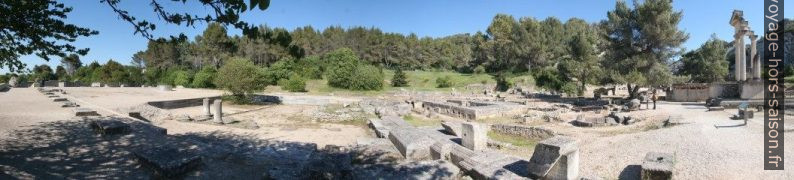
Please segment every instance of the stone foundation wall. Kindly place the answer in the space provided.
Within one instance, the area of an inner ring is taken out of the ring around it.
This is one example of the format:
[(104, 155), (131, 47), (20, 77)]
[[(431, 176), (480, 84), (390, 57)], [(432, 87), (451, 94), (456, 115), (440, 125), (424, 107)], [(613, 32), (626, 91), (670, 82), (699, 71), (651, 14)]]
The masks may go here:
[(434, 112), (444, 114), (449, 116), (454, 117), (465, 119), (474, 120), (478, 118), (478, 114), (476, 110), (458, 106), (456, 106), (449, 104), (430, 102), (423, 102), (422, 104), (424, 109)]
[(544, 128), (536, 127), (521, 126), (513, 125), (498, 124), (491, 125), (491, 131), (506, 134), (515, 135), (527, 138), (540, 139), (545, 139), (554, 136), (554, 132), (550, 130)]
[[(155, 101), (148, 102), (149, 105), (162, 109), (172, 109), (183, 108), (188, 107), (199, 106), (203, 105), (203, 101), (204, 97), (200, 98), (182, 99), (177, 100)], [(265, 104), (274, 103), (278, 104), (281, 102), (279, 97), (275, 96), (261, 95), (253, 95), (252, 100), (254, 104)], [(213, 101), (222, 97), (220, 96), (215, 96), (211, 97), (206, 97), (211, 99)]]

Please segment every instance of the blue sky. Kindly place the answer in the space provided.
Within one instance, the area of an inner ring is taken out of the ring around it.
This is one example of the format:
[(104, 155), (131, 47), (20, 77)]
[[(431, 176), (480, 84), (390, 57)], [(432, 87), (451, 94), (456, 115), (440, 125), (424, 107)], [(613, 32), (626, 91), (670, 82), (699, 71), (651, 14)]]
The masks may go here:
[[(415, 33), (420, 36), (440, 37), (460, 33), (472, 33), (485, 30), (496, 13), (510, 14), (517, 18), (522, 17), (534, 17), (538, 19), (554, 16), (564, 21), (575, 16), (591, 23), (606, 19), (606, 13), (614, 8), (615, 1), (607, 0), (578, 0), (562, 1), (540, 0), (404, 0), (397, 1), (373, 0), (272, 0), (270, 8), (264, 11), (255, 10), (244, 13), (243, 20), (256, 24), (265, 24), (271, 27), (283, 27), (291, 30), (297, 27), (310, 25), (317, 29), (333, 26), (349, 27), (354, 26), (377, 27), (386, 32)], [(67, 22), (99, 31), (99, 35), (84, 37), (73, 43), (78, 47), (91, 49), (88, 55), (80, 58), (85, 64), (95, 61), (103, 63), (110, 59), (129, 64), (132, 54), (146, 49), (147, 40), (139, 35), (134, 35), (132, 27), (126, 22), (120, 20), (113, 11), (99, 0), (75, 0), (63, 2), (68, 6), (74, 7), (74, 11), (68, 15)], [(735, 9), (743, 10), (746, 18), (757, 34), (761, 34), (763, 19), (763, 1), (731, 0), (675, 0), (674, 9), (684, 11), (684, 17), (679, 27), (690, 34), (690, 38), (683, 46), (688, 49), (697, 48), (715, 32), (719, 38), (729, 41), (733, 39), (733, 29), (728, 23), (731, 13)], [(120, 5), (134, 16), (157, 23), (156, 36), (166, 36), (184, 33), (190, 38), (202, 33), (207, 24), (199, 24), (194, 27), (189, 27), (165, 24), (156, 17), (147, 1), (125, 0)], [(211, 11), (194, 3), (185, 5), (162, 0), (167, 10), (201, 14)], [(48, 64), (53, 67), (59, 65), (59, 58), (55, 57), (48, 62), (33, 55), (20, 57), (29, 67), (40, 64)], [(239, 34), (237, 30), (230, 29), (230, 35)], [(0, 73), (8, 72), (7, 68), (1, 67)], [(794, 12), (789, 12), (786, 17), (791, 18)]]

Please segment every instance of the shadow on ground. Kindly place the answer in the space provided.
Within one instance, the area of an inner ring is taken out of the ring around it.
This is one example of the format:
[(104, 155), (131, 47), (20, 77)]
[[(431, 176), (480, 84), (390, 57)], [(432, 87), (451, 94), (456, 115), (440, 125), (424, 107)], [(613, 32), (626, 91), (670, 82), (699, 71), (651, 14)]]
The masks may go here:
[(85, 120), (77, 119), (44, 123), (10, 132), (9, 136), (0, 140), (0, 179), (158, 179), (150, 167), (140, 165), (136, 160), (133, 152), (165, 146), (175, 147), (188, 153), (193, 153), (202, 157), (202, 161), (197, 168), (176, 178), (195, 179), (372, 179), (436, 179), (458, 175), (455, 171), (433, 163), (400, 163), (386, 152), (377, 151), (364, 147), (346, 147), (328, 146), (318, 150), (315, 144), (258, 139), (252, 136), (223, 133), (219, 132), (172, 135), (163, 135), (161, 129), (146, 123), (129, 119), (122, 119), (131, 127), (131, 132), (123, 135), (100, 136), (94, 133)]

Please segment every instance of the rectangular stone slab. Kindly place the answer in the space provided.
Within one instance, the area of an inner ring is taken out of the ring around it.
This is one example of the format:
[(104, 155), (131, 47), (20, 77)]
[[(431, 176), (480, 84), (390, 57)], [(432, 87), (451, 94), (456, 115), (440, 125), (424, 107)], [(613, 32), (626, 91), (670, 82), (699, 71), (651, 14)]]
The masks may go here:
[(544, 179), (568, 179), (578, 177), (578, 147), (576, 141), (570, 137), (560, 136), (556, 136), (542, 141), (535, 147), (534, 152), (529, 162), (529, 174), (535, 178)]
[(93, 128), (95, 132), (99, 134), (106, 135), (111, 135), (128, 133), (130, 129), (129, 125), (123, 122), (116, 120), (96, 120), (91, 123), (92, 130)]
[(94, 110), (93, 110), (86, 108), (74, 108), (75, 116), (101, 116)]
[(67, 101), (65, 101), (63, 105), (60, 107), (79, 107), (79, 105), (73, 102)]
[(202, 157), (196, 154), (180, 150), (170, 145), (164, 145), (134, 152), (134, 154), (139, 163), (153, 170), (156, 175), (167, 177), (175, 177), (181, 175), (194, 169), (201, 164)]
[(54, 101), (52, 102), (57, 102), (68, 101), (68, 99), (66, 98), (50, 98)]
[(675, 158), (673, 154), (669, 153), (653, 152), (648, 152), (643, 161), (642, 167), (641, 176), (643, 180), (668, 180), (673, 178), (673, 167), (675, 162)]
[(427, 160), (431, 159), (430, 150), (430, 146), (436, 142), (425, 135), (419, 133), (414, 129), (398, 129), (390, 131), (389, 138), (394, 145), (406, 159), (413, 160)]

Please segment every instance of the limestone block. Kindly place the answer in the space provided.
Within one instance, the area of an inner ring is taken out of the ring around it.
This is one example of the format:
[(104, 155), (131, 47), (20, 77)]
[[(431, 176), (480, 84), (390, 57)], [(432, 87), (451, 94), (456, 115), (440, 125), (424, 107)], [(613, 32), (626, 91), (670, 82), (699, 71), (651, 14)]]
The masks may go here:
[(63, 105), (61, 107), (65, 108), (68, 107), (79, 107), (79, 105), (73, 102), (67, 101), (65, 101)]
[(462, 129), (461, 131), (462, 126), (460, 122), (443, 121), (441, 124), (446, 132), (453, 135), (460, 136), (462, 133)]
[(101, 116), (94, 110), (93, 110), (86, 108), (74, 108), (75, 116)]
[(573, 179), (578, 177), (579, 164), (578, 162), (579, 150), (576, 141), (570, 137), (560, 136), (557, 136), (541, 141), (535, 148), (533, 155), (530, 160), (529, 165), (529, 172), (532, 177), (539, 179)]
[(369, 125), (375, 132), (377, 137), (382, 138), (388, 138), (389, 136), (389, 131), (383, 124), (381, 120), (376, 118), (373, 118), (369, 120)]
[(161, 91), (173, 91), (173, 87), (170, 85), (158, 85), (158, 89)]
[(116, 120), (94, 120), (91, 124), (91, 128), (97, 133), (103, 135), (107, 135), (122, 134), (127, 133), (131, 130), (130, 129), (129, 125), (123, 122)]
[(708, 107), (708, 111), (724, 111), (725, 108), (722, 106), (715, 106), (711, 107)]
[(144, 166), (154, 170), (156, 175), (166, 177), (176, 177), (192, 170), (201, 164), (201, 156), (197, 154), (188, 152), (169, 145), (165, 145), (157, 147), (149, 148), (134, 152), (134, 154), (138, 162)]
[(409, 160), (427, 160), (431, 159), (430, 152), (430, 146), (436, 142), (425, 135), (419, 133), (412, 129), (398, 129), (396, 130), (391, 130), (389, 134), (389, 139), (405, 158)]
[(669, 180), (673, 178), (673, 167), (675, 162), (675, 158), (673, 154), (669, 153), (653, 152), (648, 152), (643, 161), (641, 175), (641, 180)]
[(450, 153), (451, 155), (451, 149), (455, 146), (460, 146), (451, 142), (437, 142), (430, 147), (431, 158), (434, 160), (451, 160)]
[(463, 123), (461, 127), (462, 133), (461, 138), (463, 146), (472, 150), (476, 151), (483, 150), (487, 148), (487, 138), (486, 133), (487, 129), (486, 129), (481, 125), (477, 123), (469, 122), (471, 123)]
[(58, 97), (54, 98), (50, 98), (54, 101), (52, 102), (59, 102), (68, 101), (67, 98), (63, 98)]

